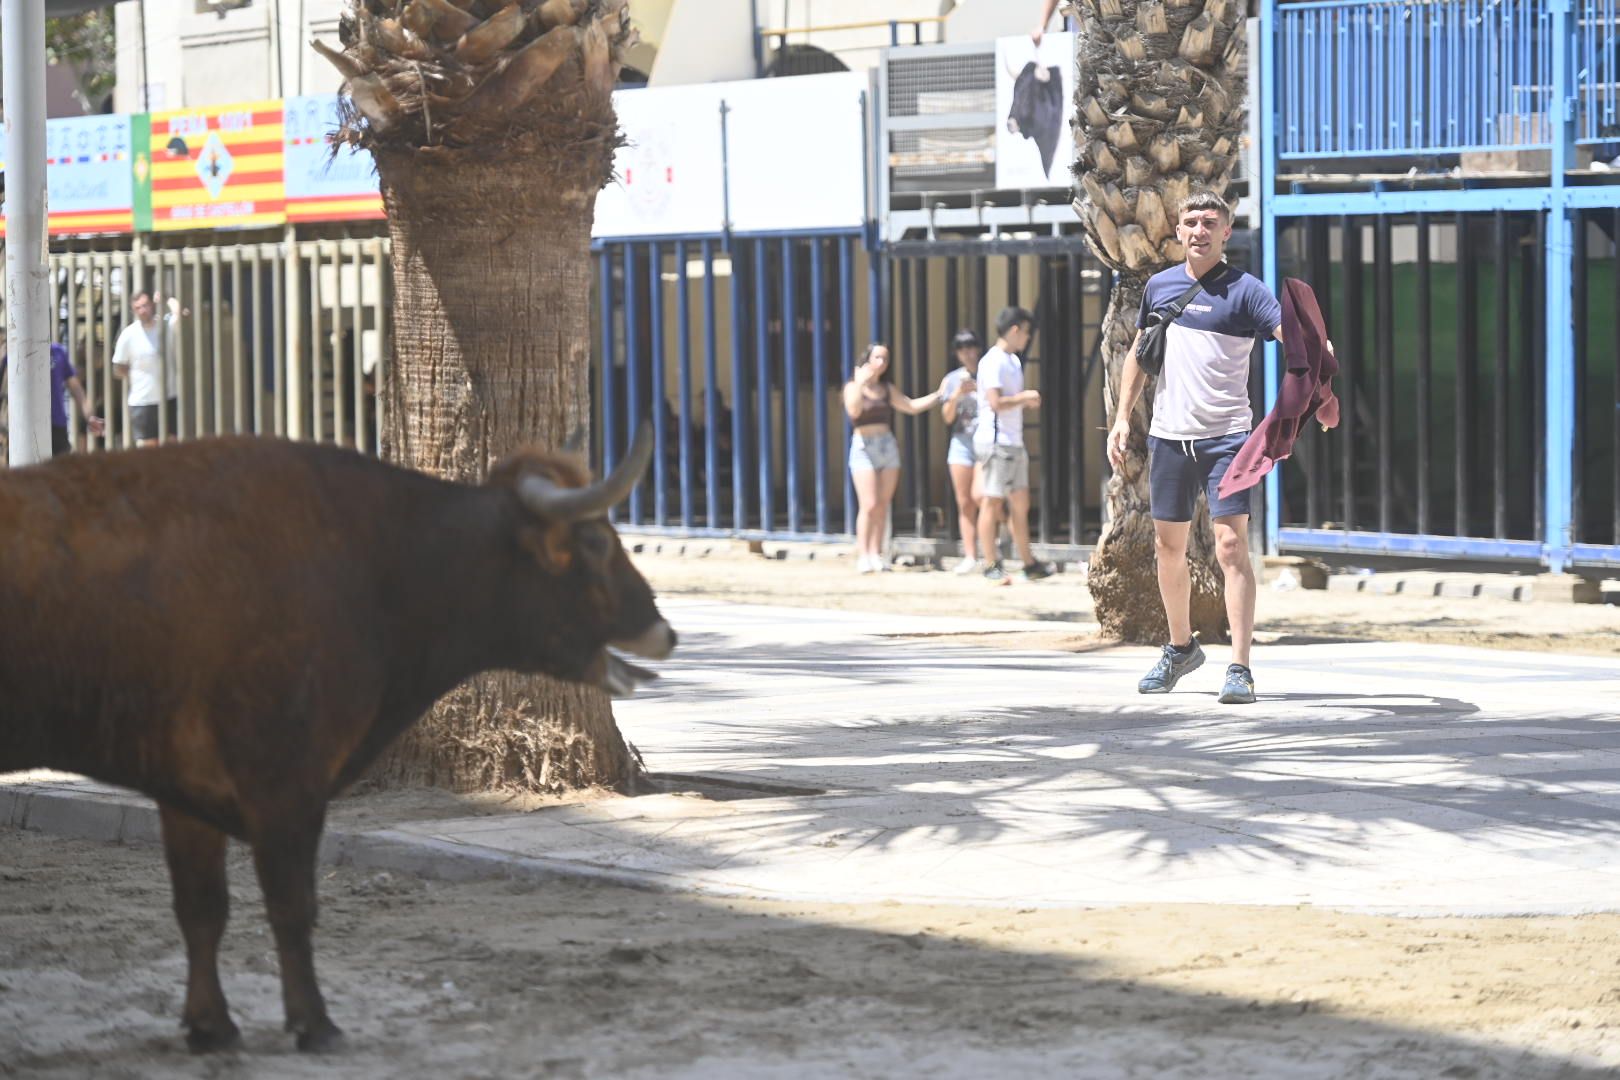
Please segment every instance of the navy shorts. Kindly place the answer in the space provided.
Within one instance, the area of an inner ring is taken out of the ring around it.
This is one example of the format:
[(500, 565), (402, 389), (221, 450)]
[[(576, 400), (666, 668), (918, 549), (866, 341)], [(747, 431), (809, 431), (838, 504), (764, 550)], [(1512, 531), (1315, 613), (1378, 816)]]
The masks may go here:
[(1209, 439), (1175, 440), (1149, 435), (1151, 513), (1154, 520), (1170, 522), (1187, 522), (1193, 519), (1199, 492), (1206, 493), (1212, 518), (1246, 515), (1250, 512), (1250, 493), (1247, 489), (1223, 499), (1218, 494), (1219, 485), (1233, 459), (1250, 434), (1243, 432)]

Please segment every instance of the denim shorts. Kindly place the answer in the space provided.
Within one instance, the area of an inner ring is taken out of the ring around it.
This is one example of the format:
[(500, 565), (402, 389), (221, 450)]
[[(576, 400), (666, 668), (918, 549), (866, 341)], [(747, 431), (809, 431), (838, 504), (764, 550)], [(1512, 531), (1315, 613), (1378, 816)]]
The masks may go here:
[(950, 439), (947, 457), (947, 465), (959, 465), (971, 467), (977, 464), (977, 461), (972, 442), (954, 437)]
[(851, 471), (875, 471), (901, 468), (901, 457), (897, 440), (893, 433), (886, 432), (873, 436), (863, 436), (859, 433), (853, 434), (849, 455), (849, 467)]
[(1151, 513), (1154, 520), (1170, 522), (1187, 522), (1193, 519), (1199, 492), (1205, 493), (1212, 518), (1246, 515), (1250, 512), (1250, 492), (1245, 490), (1221, 499), (1218, 489), (1228, 467), (1248, 438), (1248, 431), (1209, 439), (1179, 440), (1149, 436)]

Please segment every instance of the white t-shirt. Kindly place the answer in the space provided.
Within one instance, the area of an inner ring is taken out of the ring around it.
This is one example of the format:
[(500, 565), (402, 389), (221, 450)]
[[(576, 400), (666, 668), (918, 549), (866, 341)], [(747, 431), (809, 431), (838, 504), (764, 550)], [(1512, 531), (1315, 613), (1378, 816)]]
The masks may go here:
[(981, 405), (974, 439), (976, 448), (987, 450), (993, 443), (1005, 446), (1023, 446), (1023, 407), (994, 411), (988, 406), (988, 391), (998, 389), (1003, 398), (1022, 392), (1025, 388), (1021, 360), (993, 345), (981, 360), (977, 374), (978, 393)]
[(178, 396), (179, 382), (177, 362), (177, 333), (171, 317), (165, 316), (166, 330), (156, 320), (149, 329), (137, 319), (125, 325), (116, 340), (113, 363), (127, 366), (129, 382), (128, 404), (132, 406), (157, 405), (163, 402), (162, 374), (158, 362), (161, 335), (166, 334), (168, 351), (168, 397)]

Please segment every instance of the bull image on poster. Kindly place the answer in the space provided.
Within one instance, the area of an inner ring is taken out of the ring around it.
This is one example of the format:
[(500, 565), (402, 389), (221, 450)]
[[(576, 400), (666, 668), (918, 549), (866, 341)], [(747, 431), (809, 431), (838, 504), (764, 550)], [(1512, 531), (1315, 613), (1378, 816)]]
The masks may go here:
[(1002, 188), (1032, 188), (1067, 185), (1074, 142), (1071, 129), (1073, 41), (1072, 34), (1051, 34), (1037, 46), (1027, 37), (1004, 38), (997, 41), (996, 107), (1000, 121), (996, 133), (996, 185)]

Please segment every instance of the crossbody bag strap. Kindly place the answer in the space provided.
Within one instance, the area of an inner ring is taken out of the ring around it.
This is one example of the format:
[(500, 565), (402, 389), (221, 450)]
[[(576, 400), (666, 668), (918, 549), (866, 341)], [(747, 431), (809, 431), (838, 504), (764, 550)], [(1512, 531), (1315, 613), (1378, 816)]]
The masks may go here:
[(1163, 322), (1172, 322), (1179, 318), (1186, 306), (1208, 283), (1212, 283), (1226, 270), (1227, 264), (1223, 261), (1213, 267), (1197, 280), (1182, 294), (1165, 309), (1168, 313)]

